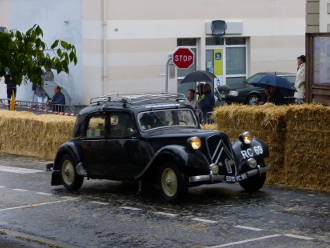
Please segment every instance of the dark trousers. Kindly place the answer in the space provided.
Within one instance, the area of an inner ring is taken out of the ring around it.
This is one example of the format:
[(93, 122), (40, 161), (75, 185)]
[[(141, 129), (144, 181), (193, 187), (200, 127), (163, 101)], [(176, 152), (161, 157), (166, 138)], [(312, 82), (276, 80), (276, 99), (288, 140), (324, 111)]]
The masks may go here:
[(10, 105), (10, 100), (12, 96), (12, 91), (14, 91), (15, 97), (16, 99), (16, 88), (7, 88), (7, 98), (9, 99), (8, 102)]

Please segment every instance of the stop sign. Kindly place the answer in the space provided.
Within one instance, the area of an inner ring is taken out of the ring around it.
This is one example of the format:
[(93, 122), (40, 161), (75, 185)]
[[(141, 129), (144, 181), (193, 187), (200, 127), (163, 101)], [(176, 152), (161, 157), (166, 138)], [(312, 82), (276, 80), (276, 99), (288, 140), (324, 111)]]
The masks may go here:
[(174, 64), (180, 69), (186, 69), (190, 67), (194, 62), (194, 55), (193, 51), (189, 48), (185, 47), (179, 47), (173, 52), (172, 59)]

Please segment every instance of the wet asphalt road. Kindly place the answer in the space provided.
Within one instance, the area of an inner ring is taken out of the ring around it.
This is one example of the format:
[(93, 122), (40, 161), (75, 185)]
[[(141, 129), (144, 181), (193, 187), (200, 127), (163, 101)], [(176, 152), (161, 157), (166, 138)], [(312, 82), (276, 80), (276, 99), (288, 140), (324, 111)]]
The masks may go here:
[(297, 190), (280, 187), (264, 187), (260, 192), (249, 194), (242, 190), (238, 184), (231, 185), (225, 184), (211, 185), (191, 188), (185, 202), (178, 204), (164, 204), (155, 185), (143, 185), (143, 194), (137, 194), (138, 187), (137, 183), (118, 182), (102, 180), (85, 181), (80, 191), (76, 193), (67, 192), (63, 187), (50, 187), (51, 172), (45, 170), (48, 161), (40, 160), (35, 158), (0, 154), (0, 247), (145, 247), (233, 247), (237, 248), (248, 247), (330, 247), (330, 193), (307, 190)]

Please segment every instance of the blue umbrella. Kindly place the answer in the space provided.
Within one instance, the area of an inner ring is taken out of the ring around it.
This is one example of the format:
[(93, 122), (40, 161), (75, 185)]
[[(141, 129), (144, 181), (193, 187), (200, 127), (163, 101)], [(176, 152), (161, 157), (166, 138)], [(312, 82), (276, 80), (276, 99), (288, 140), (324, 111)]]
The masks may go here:
[(296, 91), (296, 89), (290, 84), (288, 80), (282, 77), (275, 75), (265, 75), (261, 77), (252, 82), (250, 82), (250, 84), (255, 86), (264, 88), (267, 86), (271, 86), (275, 87), (289, 90)]

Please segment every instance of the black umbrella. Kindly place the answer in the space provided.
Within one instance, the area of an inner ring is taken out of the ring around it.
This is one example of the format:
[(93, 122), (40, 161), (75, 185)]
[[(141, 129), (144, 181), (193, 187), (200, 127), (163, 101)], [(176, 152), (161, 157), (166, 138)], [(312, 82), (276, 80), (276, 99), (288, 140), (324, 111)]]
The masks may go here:
[(250, 84), (258, 87), (262, 87), (264, 88), (267, 86), (271, 86), (275, 87), (289, 90), (296, 91), (296, 89), (292, 86), (290, 84), (288, 80), (282, 77), (275, 75), (265, 75), (252, 82), (250, 82)]
[(217, 78), (214, 74), (207, 71), (201, 70), (200, 70), (190, 73), (187, 75), (185, 77), (180, 83), (198, 82), (214, 82), (214, 79)]

